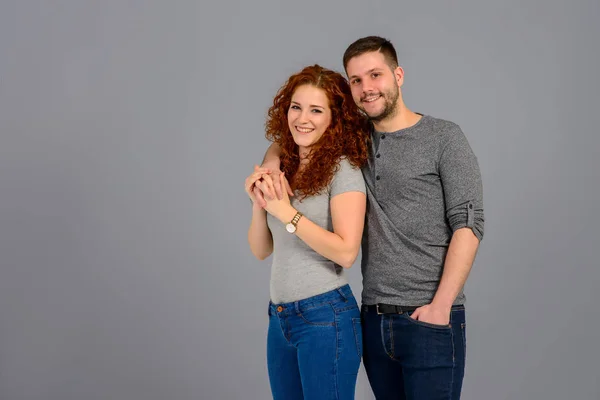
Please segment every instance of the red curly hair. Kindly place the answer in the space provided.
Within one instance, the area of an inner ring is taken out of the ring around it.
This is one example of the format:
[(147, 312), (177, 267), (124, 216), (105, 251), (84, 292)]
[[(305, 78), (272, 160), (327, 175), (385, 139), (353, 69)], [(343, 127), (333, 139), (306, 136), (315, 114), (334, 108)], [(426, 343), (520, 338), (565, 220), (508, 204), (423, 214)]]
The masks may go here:
[[(273, 105), (268, 109), (268, 117), (265, 125), (267, 139), (278, 144), (281, 149), (281, 169), (289, 179), (293, 177), (293, 189), (299, 192), (301, 198), (317, 194), (329, 185), (338, 167), (339, 161), (344, 155), (352, 165), (360, 168), (366, 163), (368, 156), (368, 148), (370, 141), (368, 120), (357, 107), (352, 97), (348, 81), (339, 73), (314, 64), (291, 76), (279, 90), (273, 101)], [(328, 98), (331, 115), (331, 123), (318, 142), (310, 147), (309, 162), (299, 175), (295, 176), (300, 165), (299, 148), (295, 142), (289, 129), (287, 115), (293, 93), (301, 85), (310, 85), (323, 90)]]

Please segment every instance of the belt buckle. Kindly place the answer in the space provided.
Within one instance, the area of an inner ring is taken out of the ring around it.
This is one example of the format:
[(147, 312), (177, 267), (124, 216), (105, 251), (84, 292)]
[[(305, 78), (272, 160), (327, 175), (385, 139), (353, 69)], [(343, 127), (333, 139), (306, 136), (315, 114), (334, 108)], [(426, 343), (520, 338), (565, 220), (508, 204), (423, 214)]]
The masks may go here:
[(379, 306), (381, 304), (377, 303), (376, 306), (376, 311), (378, 315), (383, 315), (383, 314), (381, 311), (380, 313)]

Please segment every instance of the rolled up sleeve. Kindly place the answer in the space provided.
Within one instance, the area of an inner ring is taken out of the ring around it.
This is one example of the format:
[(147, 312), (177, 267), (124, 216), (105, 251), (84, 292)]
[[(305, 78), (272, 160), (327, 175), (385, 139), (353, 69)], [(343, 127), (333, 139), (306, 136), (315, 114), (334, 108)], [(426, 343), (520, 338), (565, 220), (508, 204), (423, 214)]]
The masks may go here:
[(483, 187), (480, 170), (477, 159), (460, 127), (456, 126), (445, 133), (444, 142), (439, 161), (439, 171), (444, 193), (447, 220), (453, 232), (466, 227), (471, 229), (480, 242), (483, 238), (484, 229)]

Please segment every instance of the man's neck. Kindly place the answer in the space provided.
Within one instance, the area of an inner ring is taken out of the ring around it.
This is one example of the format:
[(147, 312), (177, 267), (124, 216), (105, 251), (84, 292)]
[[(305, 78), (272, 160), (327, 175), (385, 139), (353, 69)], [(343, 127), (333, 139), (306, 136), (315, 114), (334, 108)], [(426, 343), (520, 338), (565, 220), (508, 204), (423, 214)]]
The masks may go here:
[(404, 129), (408, 128), (416, 124), (423, 116), (408, 109), (405, 105), (401, 105), (398, 110), (393, 117), (381, 121), (373, 122), (374, 127), (376, 131), (381, 132), (395, 132)]

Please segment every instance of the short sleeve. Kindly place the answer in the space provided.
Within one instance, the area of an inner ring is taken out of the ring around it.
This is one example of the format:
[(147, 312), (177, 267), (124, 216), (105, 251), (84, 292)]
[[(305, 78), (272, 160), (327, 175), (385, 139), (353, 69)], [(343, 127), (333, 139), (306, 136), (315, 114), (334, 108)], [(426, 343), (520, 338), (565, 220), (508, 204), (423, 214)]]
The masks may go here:
[(348, 160), (344, 158), (342, 158), (339, 163), (338, 169), (332, 180), (330, 187), (330, 198), (343, 193), (357, 191), (357, 192), (366, 193), (364, 178), (360, 168), (353, 167)]

